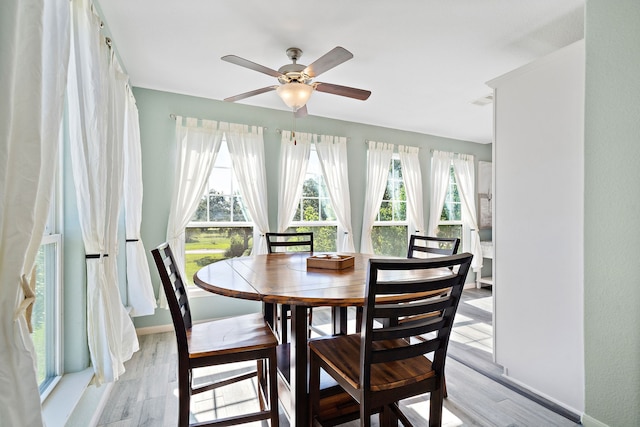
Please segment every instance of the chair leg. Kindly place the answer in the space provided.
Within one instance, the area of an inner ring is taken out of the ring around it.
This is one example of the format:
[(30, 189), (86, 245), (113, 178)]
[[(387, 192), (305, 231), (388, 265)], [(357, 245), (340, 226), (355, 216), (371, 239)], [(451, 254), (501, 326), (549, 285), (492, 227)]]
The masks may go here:
[(319, 394), (320, 382), (320, 367), (316, 354), (310, 351), (309, 361), (310, 365), (309, 378), (309, 400), (310, 404), (309, 411), (309, 426), (313, 426), (315, 417), (320, 413), (320, 398)]
[(258, 394), (260, 409), (262, 411), (266, 410), (267, 406), (265, 399), (269, 399), (269, 396), (267, 386), (267, 378), (265, 375), (265, 359), (259, 359), (256, 361), (257, 369), (257, 384), (260, 392)]
[(270, 353), (269, 361), (268, 359), (269, 378), (268, 382), (269, 386), (269, 395), (271, 415), (271, 427), (279, 427), (278, 393), (277, 374), (276, 350), (274, 347)]
[(436, 389), (430, 392), (430, 404), (429, 423), (429, 427), (440, 427), (442, 423), (443, 394), (443, 389), (442, 385)]
[(448, 395), (446, 383), (446, 377), (443, 376), (442, 387), (443, 392), (443, 396), (444, 398), (448, 398)]
[(280, 339), (283, 344), (288, 342), (288, 314), (291, 306), (283, 304), (281, 305), (280, 322)]
[(391, 407), (387, 405), (388, 406), (384, 406), (379, 415), (379, 422), (381, 427), (398, 427), (398, 419)]
[(189, 426), (190, 401), (191, 389), (191, 370), (184, 364), (179, 364), (178, 371), (178, 387), (179, 391), (178, 416), (178, 427), (184, 427)]

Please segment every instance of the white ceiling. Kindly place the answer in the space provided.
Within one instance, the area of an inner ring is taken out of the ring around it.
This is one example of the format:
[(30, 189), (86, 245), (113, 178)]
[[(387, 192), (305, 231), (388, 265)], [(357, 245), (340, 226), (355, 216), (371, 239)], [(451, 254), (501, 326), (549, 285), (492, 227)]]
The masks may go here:
[[(322, 74), (315, 80), (371, 90), (372, 96), (365, 102), (315, 91), (307, 105), (309, 114), (319, 116), (484, 143), (492, 141), (492, 106), (474, 106), (473, 101), (492, 93), (485, 82), (582, 38), (584, 31), (584, 0), (336, 0), (296, 2), (253, 0), (101, 0), (98, 5), (133, 86), (221, 100), (227, 97), (278, 83), (273, 77), (219, 60), (222, 55), (233, 54), (276, 70), (290, 62), (284, 51), (291, 46), (304, 50), (299, 63), (307, 65), (336, 46), (342, 46), (353, 53), (354, 58)], [(287, 108), (274, 91), (238, 101), (245, 104), (283, 110)]]

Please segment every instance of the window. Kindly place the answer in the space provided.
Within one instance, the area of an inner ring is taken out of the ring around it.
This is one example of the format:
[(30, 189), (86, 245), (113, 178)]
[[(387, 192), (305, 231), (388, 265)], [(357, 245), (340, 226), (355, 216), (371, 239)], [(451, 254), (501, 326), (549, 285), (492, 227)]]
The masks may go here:
[(62, 193), (60, 188), (62, 164), (60, 156), (58, 163), (58, 175), (55, 179), (53, 187), (54, 194), (52, 198), (44, 234), (35, 262), (35, 291), (36, 295), (31, 318), (33, 330), (32, 334), (37, 362), (37, 377), (41, 398), (44, 399), (51, 391), (62, 375), (62, 254), (61, 218), (60, 209), (62, 205)]
[(408, 224), (406, 210), (406, 192), (402, 172), (401, 163), (398, 155), (394, 154), (390, 164), (387, 184), (381, 204), (372, 232), (372, 241), (375, 254), (379, 255), (400, 256), (406, 256), (408, 237)]
[(444, 204), (439, 223), (437, 237), (455, 237), (460, 238), (462, 248), (464, 244), (463, 239), (462, 205), (459, 194), (453, 166), (451, 166), (450, 169), (448, 189), (446, 194)]
[(314, 252), (335, 252), (337, 247), (337, 219), (330, 200), (327, 188), (321, 169), (319, 158), (313, 144), (312, 146), (301, 197), (298, 203), (297, 209), (288, 232), (297, 232), (310, 231), (314, 233)]
[(188, 282), (192, 285), (192, 278), (196, 271), (205, 265), (224, 259), (246, 255), (250, 254), (253, 242), (253, 223), (245, 207), (233, 169), (226, 141), (224, 138), (213, 169), (209, 178), (206, 192), (202, 197), (191, 221), (186, 228), (185, 239), (185, 275)]

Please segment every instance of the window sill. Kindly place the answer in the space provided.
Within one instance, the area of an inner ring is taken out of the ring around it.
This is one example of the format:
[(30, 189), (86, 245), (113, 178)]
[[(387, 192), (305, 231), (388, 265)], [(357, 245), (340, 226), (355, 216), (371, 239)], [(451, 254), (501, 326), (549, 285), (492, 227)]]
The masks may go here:
[(94, 375), (93, 368), (88, 368), (80, 372), (63, 375), (57, 385), (45, 399), (42, 405), (44, 423), (48, 427), (65, 426), (69, 418), (80, 401), (85, 391), (89, 385)]

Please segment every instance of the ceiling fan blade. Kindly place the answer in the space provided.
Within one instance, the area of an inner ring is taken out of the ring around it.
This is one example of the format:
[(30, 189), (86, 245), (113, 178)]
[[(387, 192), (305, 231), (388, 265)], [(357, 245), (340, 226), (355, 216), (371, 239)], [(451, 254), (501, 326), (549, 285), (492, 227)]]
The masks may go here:
[(261, 65), (243, 58), (239, 57), (235, 55), (228, 55), (221, 57), (222, 60), (256, 71), (275, 77), (281, 77), (282, 73), (267, 67)]
[(294, 113), (295, 117), (298, 118), (306, 117), (308, 114), (307, 106), (305, 105), (300, 108)]
[(342, 47), (338, 46), (319, 58), (307, 67), (303, 72), (312, 78), (317, 76), (352, 58), (353, 58), (353, 54)]
[(274, 90), (278, 87), (277, 85), (275, 86), (270, 86), (258, 89), (231, 97), (225, 98), (224, 101), (230, 102), (234, 102), (240, 100), (253, 96), (257, 95)]
[(348, 97), (360, 100), (364, 100), (368, 99), (371, 94), (371, 91), (365, 90), (333, 84), (317, 82), (315, 88), (317, 91)]

